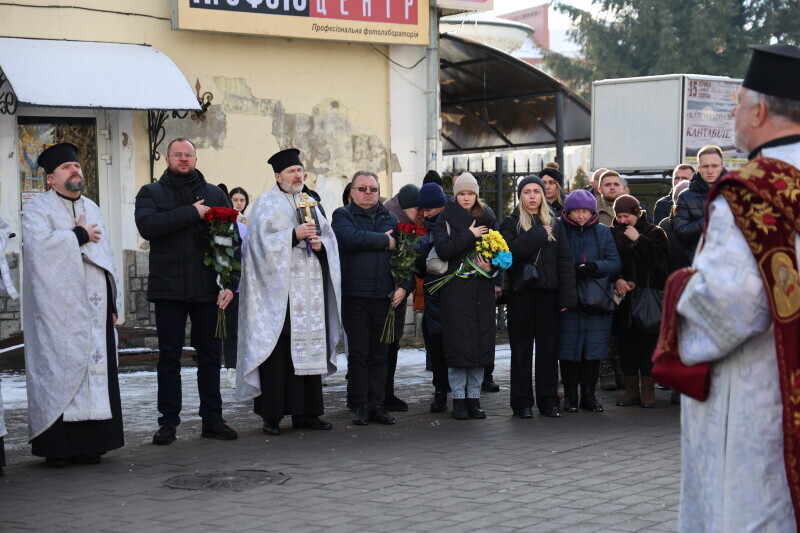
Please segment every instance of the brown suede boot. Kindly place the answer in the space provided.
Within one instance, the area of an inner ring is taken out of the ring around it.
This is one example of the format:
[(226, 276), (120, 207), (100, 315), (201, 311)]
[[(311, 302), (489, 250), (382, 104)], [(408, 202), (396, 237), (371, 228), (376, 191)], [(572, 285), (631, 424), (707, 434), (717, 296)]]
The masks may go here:
[(640, 407), (645, 408), (651, 408), (655, 407), (655, 384), (654, 379), (650, 376), (641, 376), (641, 400)]
[(641, 403), (641, 399), (639, 389), (639, 376), (625, 376), (625, 393), (617, 399), (616, 404), (618, 406), (629, 406), (638, 405)]

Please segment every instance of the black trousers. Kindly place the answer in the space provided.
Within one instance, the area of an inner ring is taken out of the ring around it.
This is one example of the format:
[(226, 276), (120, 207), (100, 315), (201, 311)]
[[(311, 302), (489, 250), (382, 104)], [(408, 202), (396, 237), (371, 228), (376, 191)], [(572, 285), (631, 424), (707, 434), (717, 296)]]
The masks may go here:
[(395, 395), (394, 386), (394, 379), (396, 371), (400, 340), (403, 335), (404, 330), (408, 296), (396, 307), (395, 320), (395, 340), (392, 344), (388, 345), (387, 356), (387, 372), (385, 392), (385, 398), (389, 398)]
[(155, 302), (156, 323), (159, 346), (159, 360), (157, 365), (158, 381), (158, 409), (162, 416), (157, 420), (160, 425), (169, 424), (177, 426), (180, 422), (180, 412), (182, 407), (181, 366), (180, 360), (185, 337), (185, 328), (187, 317), (191, 319), (191, 339), (197, 354), (197, 374), (200, 403), (199, 414), (203, 421), (211, 423), (222, 419), (222, 403), (220, 391), (220, 353), (221, 343), (214, 336), (217, 318), (217, 306), (215, 302), (190, 303), (181, 301), (160, 300)]
[(234, 297), (225, 310), (227, 329), (227, 337), (222, 341), (223, 349), (223, 355), (226, 368), (236, 368), (238, 356), (238, 328), (239, 306), (239, 293), (237, 292)]
[(650, 376), (652, 369), (652, 363), (651, 359), (658, 340), (658, 334), (648, 334), (635, 331), (628, 331), (617, 334), (617, 340), (620, 358), (623, 374), (627, 376)]
[[(519, 293), (513, 292), (508, 296), (508, 324), (511, 353), (510, 384), (510, 401), (512, 409), (534, 406), (537, 401), (541, 409), (558, 404), (558, 368), (557, 347), (559, 314), (558, 303), (558, 292), (547, 290), (532, 290)], [(534, 365), (533, 354), (534, 340), (536, 344), (535, 371), (535, 399), (534, 397), (532, 372)]]
[(387, 298), (374, 299), (345, 297), (342, 302), (343, 325), (347, 336), (348, 356), (348, 385), (349, 397), (356, 408), (365, 405), (376, 407), (383, 405), (385, 399), (387, 368), (387, 353), (389, 345), (381, 342), (380, 339), (390, 303)]
[(0, 437), (0, 467), (6, 466), (5, 452), (4, 449), (4, 437)]

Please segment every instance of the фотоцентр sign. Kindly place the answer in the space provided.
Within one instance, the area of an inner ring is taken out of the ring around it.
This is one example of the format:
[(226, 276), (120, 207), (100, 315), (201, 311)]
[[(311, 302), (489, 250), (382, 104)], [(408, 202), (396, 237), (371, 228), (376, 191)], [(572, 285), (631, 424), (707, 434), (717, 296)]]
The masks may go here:
[(428, 0), (174, 0), (173, 11), (173, 29), (180, 29), (284, 37), (378, 43), (428, 45)]

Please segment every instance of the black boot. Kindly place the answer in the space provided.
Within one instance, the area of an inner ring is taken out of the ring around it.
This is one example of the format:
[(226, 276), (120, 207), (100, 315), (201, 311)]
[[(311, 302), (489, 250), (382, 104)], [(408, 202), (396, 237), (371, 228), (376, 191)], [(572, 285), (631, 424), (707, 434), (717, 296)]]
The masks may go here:
[(447, 411), (447, 392), (443, 390), (437, 390), (434, 395), (432, 403), (430, 405), (430, 413), (441, 413)]
[(487, 414), (481, 409), (480, 402), (478, 398), (468, 398), (467, 401), (467, 407), (469, 418), (476, 419), (485, 419)]
[(573, 385), (565, 385), (564, 388), (565, 392), (564, 403), (564, 412), (578, 412), (579, 410), (578, 388), (577, 383)]
[(466, 420), (470, 418), (470, 415), (467, 408), (467, 400), (463, 398), (461, 399), (453, 399), (453, 405), (452, 418), (459, 420)]
[(580, 408), (586, 410), (594, 412), (603, 412), (603, 407), (597, 400), (595, 396), (595, 385), (581, 385), (581, 391)]

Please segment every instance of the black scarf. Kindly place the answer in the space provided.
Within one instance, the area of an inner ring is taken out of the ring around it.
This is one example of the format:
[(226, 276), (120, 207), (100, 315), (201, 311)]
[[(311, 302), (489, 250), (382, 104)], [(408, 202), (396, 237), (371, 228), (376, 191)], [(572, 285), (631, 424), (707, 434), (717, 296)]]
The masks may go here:
[(169, 172), (169, 170), (165, 170), (159, 182), (177, 191), (178, 199), (178, 204), (182, 206), (191, 205), (204, 198), (202, 196), (198, 197), (194, 191), (199, 188), (205, 186), (206, 181), (202, 173), (196, 170), (191, 174), (187, 176), (177, 176)]

